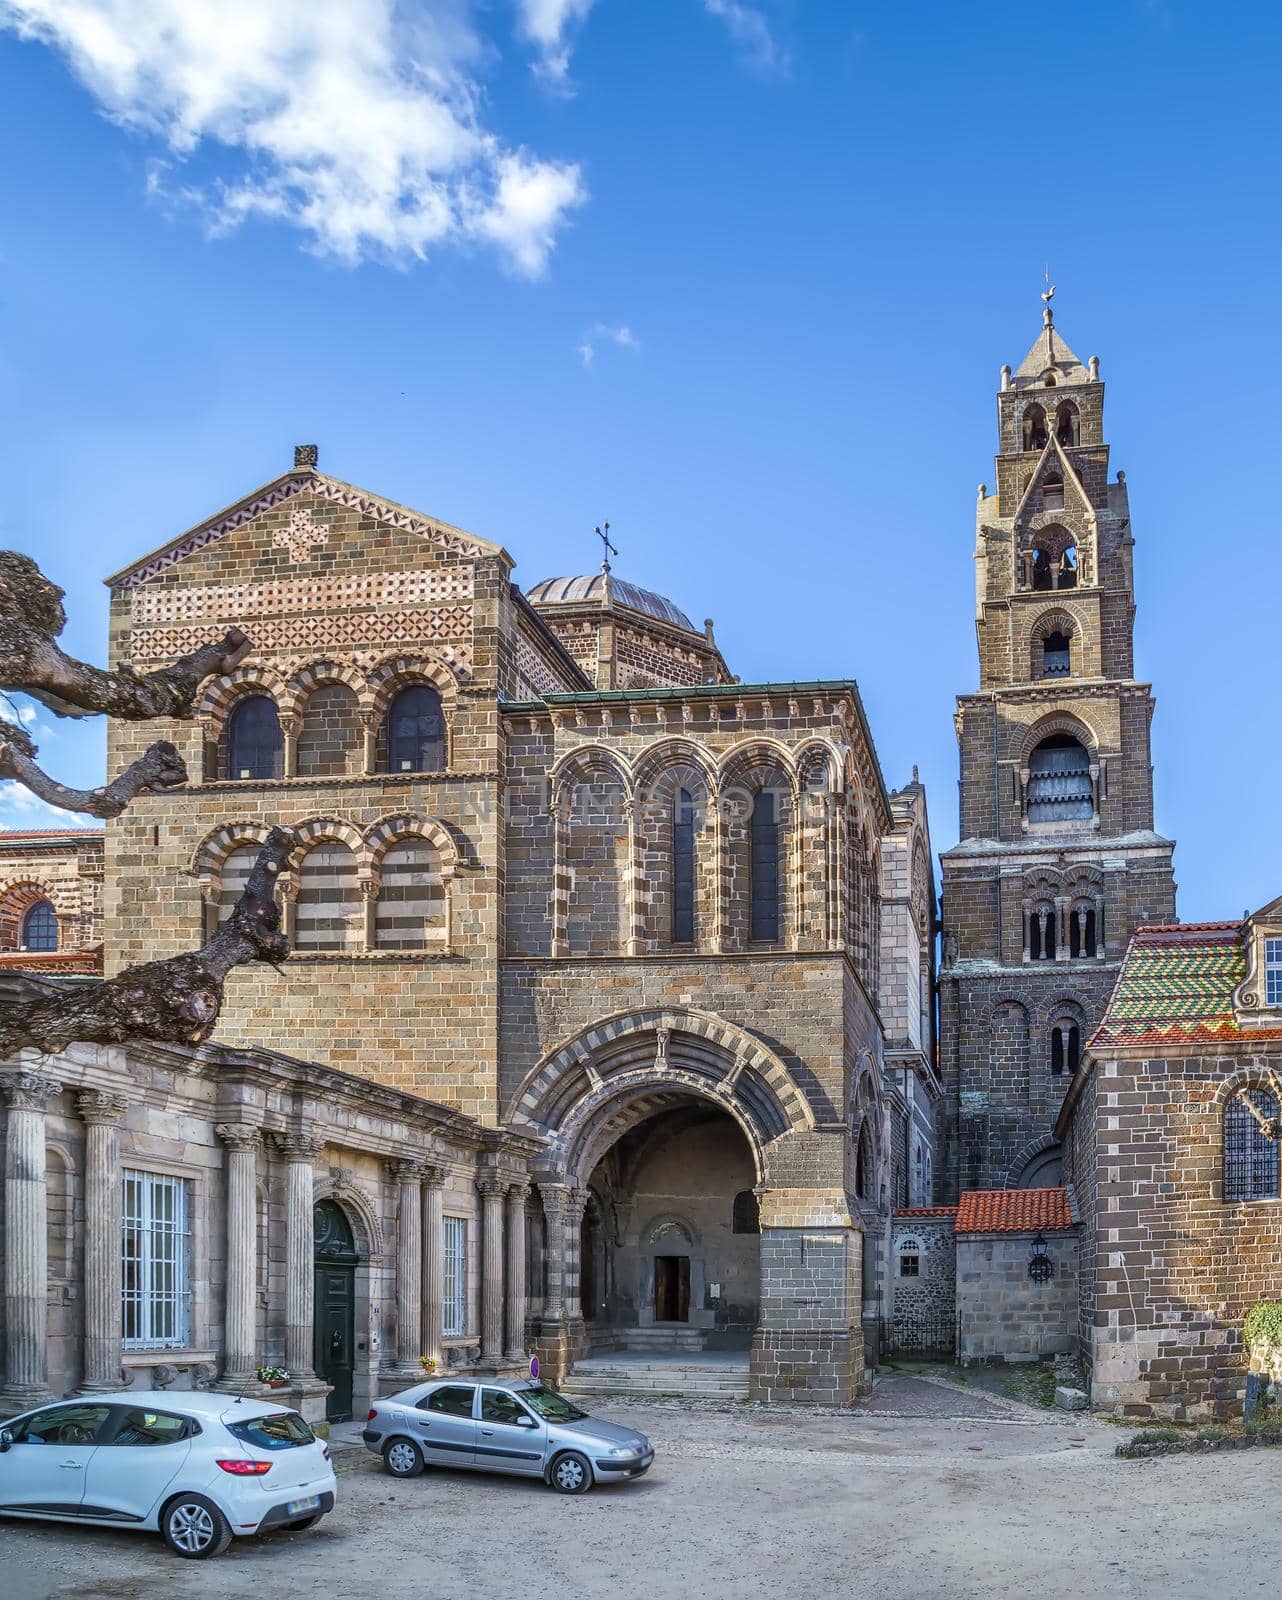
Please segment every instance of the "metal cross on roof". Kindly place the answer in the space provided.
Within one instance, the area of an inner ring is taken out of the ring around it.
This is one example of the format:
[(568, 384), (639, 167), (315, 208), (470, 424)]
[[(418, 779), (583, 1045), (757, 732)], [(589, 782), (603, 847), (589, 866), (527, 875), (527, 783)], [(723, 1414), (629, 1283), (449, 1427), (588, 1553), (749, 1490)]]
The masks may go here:
[(609, 559), (610, 554), (618, 555), (619, 551), (611, 542), (609, 538), (609, 531), (610, 525), (607, 521), (595, 528), (596, 535), (603, 541), (603, 560), (601, 570), (603, 574), (608, 574), (611, 570)]

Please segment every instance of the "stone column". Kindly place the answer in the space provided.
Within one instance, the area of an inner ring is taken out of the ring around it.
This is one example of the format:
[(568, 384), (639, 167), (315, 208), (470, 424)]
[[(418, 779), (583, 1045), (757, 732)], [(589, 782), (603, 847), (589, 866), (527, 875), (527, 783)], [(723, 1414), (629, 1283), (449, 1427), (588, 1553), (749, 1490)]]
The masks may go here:
[(503, 1280), (504, 1260), (503, 1237), (503, 1203), (507, 1182), (496, 1176), (486, 1176), (476, 1180), (483, 1204), (482, 1237), (483, 1254), (482, 1263), (481, 1349), (480, 1362), (483, 1368), (497, 1370), (503, 1355)]
[(522, 1362), (525, 1357), (526, 1291), (526, 1222), (525, 1209), (530, 1190), (528, 1183), (518, 1182), (508, 1188), (506, 1200), (507, 1212), (507, 1251), (506, 1358), (512, 1362)]
[(314, 1158), (325, 1147), (324, 1137), (309, 1133), (296, 1132), (276, 1135), (275, 1143), (287, 1162), (285, 1329), (285, 1363), (294, 1383), (314, 1383), (314, 1283), (315, 1279), (314, 1210)]
[[(588, 1190), (575, 1187), (571, 1190), (566, 1216), (565, 1235), (564, 1319), (570, 1344), (570, 1353), (572, 1357), (580, 1353), (585, 1340), (581, 1286), (582, 1264), (582, 1226), (588, 1199)], [(666, 1049), (662, 1056), (666, 1061)]]
[(121, 1385), (122, 1304), (122, 1238), (121, 1205), (122, 1180), (119, 1160), (117, 1126), (129, 1103), (124, 1094), (94, 1089), (77, 1095), (77, 1108), (85, 1126), (84, 1345), (83, 1374), (79, 1394), (118, 1391)]
[(564, 1314), (564, 1291), (566, 1216), (570, 1195), (569, 1187), (560, 1183), (540, 1183), (538, 1187), (545, 1217), (546, 1285), (544, 1301), (544, 1322), (549, 1330), (559, 1332)]
[(431, 1164), (422, 1168), (421, 1181), (424, 1187), (425, 1213), (423, 1236), (423, 1302), (422, 1325), (423, 1351), (440, 1365), (443, 1361), (444, 1243), (443, 1193), (447, 1174), (443, 1166)]
[(422, 1346), (423, 1277), (422, 1190), (423, 1165), (412, 1160), (400, 1160), (389, 1163), (399, 1189), (397, 1272), (397, 1365), (405, 1372), (418, 1372), (418, 1357), (424, 1353)]
[(256, 1367), (256, 1287), (257, 1269), (256, 1170), (260, 1136), (258, 1127), (241, 1123), (219, 1123), (214, 1130), (226, 1146), (226, 1196), (227, 1214), (223, 1371), (222, 1388), (239, 1390), (254, 1374)]
[(4, 1277), (6, 1325), (4, 1408), (10, 1415), (51, 1398), (47, 1378), (47, 1211), (45, 1111), (48, 1100), (60, 1090), (59, 1082), (26, 1069), (4, 1074), (2, 1093), (8, 1111), (5, 1141), (5, 1254)]

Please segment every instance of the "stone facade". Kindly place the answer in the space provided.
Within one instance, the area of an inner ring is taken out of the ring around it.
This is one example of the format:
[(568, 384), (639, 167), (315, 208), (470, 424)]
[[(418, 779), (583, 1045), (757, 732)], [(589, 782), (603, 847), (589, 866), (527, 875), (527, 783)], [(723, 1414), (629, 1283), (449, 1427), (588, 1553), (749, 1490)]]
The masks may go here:
[(11, 967), (62, 975), (99, 973), (102, 969), (103, 832), (97, 828), (60, 829), (0, 832), (0, 971)]
[(1282, 1189), (1279, 1185), (1278, 1135), (1282, 1078), (1282, 899), (1244, 922), (1146, 927), (1135, 933), (1112, 999), (1058, 1122), (1083, 1223), (1078, 1331), (1093, 1403), (1132, 1416), (1194, 1420), (1240, 1414), (1249, 1370), (1241, 1326), (1252, 1305), (1282, 1293)]
[(1133, 677), (1133, 534), (1125, 475), (1109, 480), (1099, 363), (1082, 364), (1066, 345), (1048, 312), (1042, 334), (1017, 371), (1002, 369), (995, 490), (979, 489), (976, 548), (979, 691), (958, 697), (956, 720), (961, 768), (960, 843), (943, 856), (943, 966), (939, 1199), (954, 1199), (962, 1189), (1059, 1182), (1061, 1151), (1052, 1131), (1059, 1105), (1108, 997), (1132, 929), (1174, 916), (1173, 846), (1153, 831), (1149, 687)]
[(1032, 1231), (958, 1235), (957, 1243), (956, 1280), (957, 1354), (960, 1361), (1026, 1361), (1075, 1349), (1075, 1327), (1078, 1297), (1077, 1270), (1079, 1245), (1075, 1230), (1052, 1234), (1045, 1239), (1045, 1255), (1053, 1274), (1043, 1282), (1031, 1277), (1029, 1270), (1036, 1236)]
[(957, 1274), (956, 1207), (909, 1207), (892, 1215), (889, 1239), (887, 1282), (889, 1317), (886, 1342), (890, 1351), (904, 1353), (953, 1354), (956, 1340)]
[[(293, 953), (285, 974), (254, 966), (231, 974), (220, 1024), (220, 1061), (289, 1060), (361, 1097), (458, 1120), (458, 1138), (539, 1153), (504, 1170), (501, 1183), (530, 1185), (527, 1227), (496, 1231), (509, 1200), (473, 1160), (486, 1283), (472, 1359), (483, 1371), (535, 1341), (552, 1376), (630, 1332), (740, 1346), (750, 1358), (753, 1393), (798, 1399), (847, 1400), (860, 1386), (880, 1307), (886, 1219), (893, 1203), (930, 1192), (934, 1101), (933, 878), (923, 790), (886, 791), (854, 682), (736, 683), (712, 638), (667, 600), (604, 574), (517, 590), (501, 547), (323, 474), (309, 449), (281, 477), (112, 577), (111, 663), (151, 668), (236, 624), (254, 645), (234, 674), (208, 682), (190, 723), (111, 726), (109, 766), (117, 771), (158, 736), (174, 740), (192, 775), (185, 789), (143, 796), (106, 830), (103, 912), (108, 972), (192, 946), (229, 911), (269, 826), (294, 827), (300, 845), (279, 886)], [(236, 1136), (206, 1230), (219, 1233), (218, 1204), (236, 1214), (225, 1291), (199, 1279), (214, 1322), (220, 1292), (237, 1305), (214, 1355), (233, 1377), (268, 1335), (250, 1322), (243, 1252), (253, 1182), (266, 1181), (255, 1136)], [(438, 1162), (406, 1108), (403, 1131), (379, 1137), (381, 1220), (407, 1259), (441, 1208), (388, 1212), (420, 1164)], [(382, 1322), (413, 1331), (436, 1316), (432, 1285), (402, 1273), (381, 1289)], [(217, 1150), (221, 1115), (175, 1073), (165, 1099)], [(297, 1358), (305, 1341), (301, 1279), (287, 1271), (270, 1316)]]

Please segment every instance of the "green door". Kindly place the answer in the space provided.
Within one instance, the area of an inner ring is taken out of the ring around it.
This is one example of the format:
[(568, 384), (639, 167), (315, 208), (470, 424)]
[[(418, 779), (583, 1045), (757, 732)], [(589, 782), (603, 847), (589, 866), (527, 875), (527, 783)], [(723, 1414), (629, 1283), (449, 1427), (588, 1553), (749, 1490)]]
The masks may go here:
[(327, 1402), (327, 1420), (348, 1421), (352, 1415), (355, 1354), (355, 1269), (358, 1257), (350, 1223), (338, 1205), (329, 1199), (315, 1205), (314, 1360), (316, 1374), (333, 1387)]

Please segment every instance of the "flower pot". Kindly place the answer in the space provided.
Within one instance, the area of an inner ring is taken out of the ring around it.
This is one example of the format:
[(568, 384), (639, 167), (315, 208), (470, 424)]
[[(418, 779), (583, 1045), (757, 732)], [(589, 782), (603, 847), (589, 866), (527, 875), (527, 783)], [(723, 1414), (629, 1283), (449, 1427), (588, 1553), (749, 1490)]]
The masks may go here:
[(281, 1389), (286, 1386), (284, 1379), (276, 1379), (267, 1381), (267, 1387), (273, 1390)]

